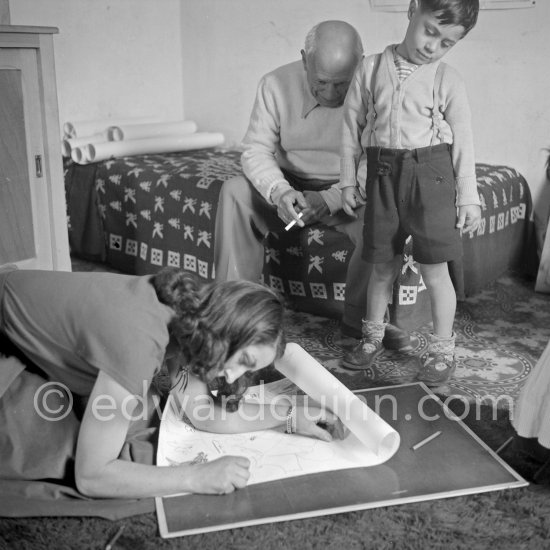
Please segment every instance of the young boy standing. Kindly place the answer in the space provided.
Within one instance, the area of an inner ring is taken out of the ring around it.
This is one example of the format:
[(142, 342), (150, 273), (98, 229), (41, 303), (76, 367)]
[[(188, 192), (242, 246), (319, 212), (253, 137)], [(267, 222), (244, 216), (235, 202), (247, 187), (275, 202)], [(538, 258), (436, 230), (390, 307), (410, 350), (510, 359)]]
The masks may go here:
[(344, 366), (355, 369), (366, 369), (383, 350), (384, 317), (405, 241), (410, 234), (413, 239), (413, 256), (418, 263), (431, 300), (433, 328), (427, 355), (417, 379), (433, 387), (448, 381), (455, 369), (453, 324), (456, 310), (456, 296), (446, 262), (462, 256), (461, 233), (476, 231), (481, 217), (469, 107), (463, 81), (457, 72), (440, 59), (476, 25), (479, 8), (479, 0), (411, 0), (408, 12), (409, 24), (403, 41), (397, 45), (390, 45), (381, 53), (364, 58), (357, 70), (345, 100), (341, 158), (340, 184), (344, 211), (353, 216), (353, 209), (364, 199), (356, 188), (356, 167), (363, 154), (367, 157), (366, 204), (364, 232), (363, 258), (374, 265), (368, 288), (367, 309), (360, 343), (344, 357)]

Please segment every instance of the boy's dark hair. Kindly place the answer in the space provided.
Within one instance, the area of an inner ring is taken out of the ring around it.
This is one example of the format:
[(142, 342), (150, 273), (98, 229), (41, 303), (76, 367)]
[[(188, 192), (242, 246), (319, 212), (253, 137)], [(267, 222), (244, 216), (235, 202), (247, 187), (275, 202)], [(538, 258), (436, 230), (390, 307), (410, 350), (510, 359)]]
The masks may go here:
[(479, 0), (417, 0), (419, 9), (423, 12), (429, 12), (433, 14), (442, 25), (459, 25), (465, 28), (464, 36), (474, 27), (477, 21), (479, 10)]

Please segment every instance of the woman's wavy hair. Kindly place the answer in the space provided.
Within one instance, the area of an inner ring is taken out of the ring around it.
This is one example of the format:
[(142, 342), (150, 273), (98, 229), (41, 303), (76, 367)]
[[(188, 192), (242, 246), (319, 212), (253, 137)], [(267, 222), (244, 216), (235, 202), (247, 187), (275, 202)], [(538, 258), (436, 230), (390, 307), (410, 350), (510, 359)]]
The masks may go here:
[(250, 376), (242, 376), (231, 384), (227, 384), (224, 377), (220, 377), (225, 362), (238, 350), (249, 345), (276, 345), (277, 357), (281, 357), (285, 348), (284, 325), (285, 309), (281, 298), (269, 288), (249, 281), (233, 281), (204, 284), (193, 274), (177, 268), (164, 268), (152, 277), (152, 282), (159, 301), (171, 307), (176, 313), (169, 326), (170, 335), (178, 344), (187, 370), (206, 383), (211, 390), (217, 389), (216, 400), (225, 399), (228, 410), (235, 410), (241, 397), (249, 384)]

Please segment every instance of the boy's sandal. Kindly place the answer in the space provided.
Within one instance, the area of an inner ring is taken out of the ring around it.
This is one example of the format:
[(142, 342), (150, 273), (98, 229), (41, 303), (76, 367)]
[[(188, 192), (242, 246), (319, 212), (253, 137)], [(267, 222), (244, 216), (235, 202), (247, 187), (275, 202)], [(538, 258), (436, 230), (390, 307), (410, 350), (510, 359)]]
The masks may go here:
[(372, 365), (376, 358), (384, 352), (384, 348), (381, 341), (373, 341), (362, 339), (353, 349), (345, 354), (342, 361), (342, 365), (348, 369), (359, 370), (367, 369)]
[(434, 353), (430, 353), (424, 362), (422, 367), (415, 380), (425, 383), (429, 387), (439, 386), (447, 382), (452, 376), (456, 367), (455, 359), (453, 354)]

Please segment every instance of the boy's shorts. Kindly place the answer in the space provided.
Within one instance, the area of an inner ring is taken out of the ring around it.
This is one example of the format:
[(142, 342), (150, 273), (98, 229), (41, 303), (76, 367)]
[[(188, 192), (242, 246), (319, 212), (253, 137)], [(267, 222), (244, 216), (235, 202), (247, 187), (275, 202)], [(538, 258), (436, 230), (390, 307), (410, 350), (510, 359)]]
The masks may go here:
[(410, 234), (413, 239), (413, 256), (417, 262), (427, 264), (441, 263), (460, 258), (462, 254), (462, 244), (459, 230), (455, 227), (457, 219), (455, 180), (449, 144), (439, 144), (435, 146), (410, 150), (367, 147), (367, 174), (366, 189), (367, 203), (365, 208), (363, 259), (370, 263), (383, 263), (391, 261), (395, 255), (402, 253), (406, 239)]

